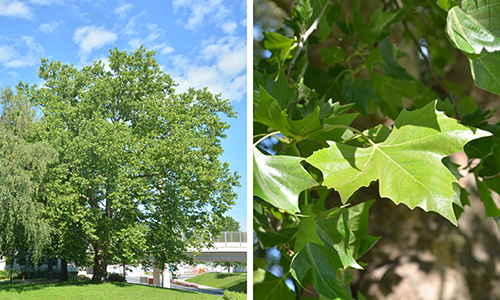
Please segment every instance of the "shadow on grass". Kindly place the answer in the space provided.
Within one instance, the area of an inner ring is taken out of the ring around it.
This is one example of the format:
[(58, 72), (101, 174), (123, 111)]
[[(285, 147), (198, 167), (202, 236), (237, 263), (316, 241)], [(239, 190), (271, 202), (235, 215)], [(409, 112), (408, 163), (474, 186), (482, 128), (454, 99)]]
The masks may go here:
[(0, 291), (4, 291), (22, 293), (38, 290), (40, 290), (51, 287), (70, 286), (84, 286), (89, 285), (104, 284), (100, 282), (93, 282), (89, 280), (82, 280), (70, 279), (69, 281), (63, 282), (48, 282), (44, 281), (34, 282), (29, 282), (24, 284), (18, 283), (14, 283), (6, 282), (0, 283)]
[(230, 291), (240, 292), (247, 293), (247, 281), (243, 281), (245, 282), (241, 282), (229, 287), (225, 288), (226, 289)]
[(216, 277), (214, 278), (221, 279), (222, 279), (230, 277), (239, 276), (239, 273), (217, 273)]

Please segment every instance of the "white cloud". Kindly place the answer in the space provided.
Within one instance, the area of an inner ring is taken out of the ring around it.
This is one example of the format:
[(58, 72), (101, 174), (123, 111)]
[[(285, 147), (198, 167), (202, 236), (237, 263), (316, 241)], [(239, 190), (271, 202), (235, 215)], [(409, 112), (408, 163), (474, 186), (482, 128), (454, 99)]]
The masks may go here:
[(102, 47), (107, 44), (113, 43), (118, 37), (116, 34), (110, 31), (106, 30), (103, 26), (99, 27), (93, 26), (86, 26), (77, 29), (74, 35), (73, 39), (75, 43), (79, 44), (81, 54), (85, 55), (89, 53), (94, 49), (98, 49)]
[(197, 56), (178, 55), (171, 57), (173, 68), (165, 70), (179, 85), (176, 89), (180, 92), (185, 91), (190, 87), (197, 89), (208, 87), (211, 92), (216, 94), (221, 93), (223, 98), (227, 98), (233, 101), (245, 100), (243, 98), (246, 92), (246, 44), (244, 38), (240, 38), (231, 36), (226, 36), (217, 40), (211, 39), (203, 42)]
[(137, 20), (138, 18), (147, 14), (146, 11), (142, 11), (141, 13), (130, 18), (129, 22), (127, 23), (122, 31), (124, 33), (128, 35), (133, 35), (137, 34)]
[(130, 4), (125, 4), (120, 6), (115, 9), (115, 13), (119, 15), (119, 18), (123, 18), (132, 10), (134, 6), (133, 5), (129, 3)]
[(173, 0), (174, 13), (177, 13), (181, 9), (189, 10), (189, 16), (187, 22), (183, 21), (179, 21), (186, 24), (184, 27), (191, 30), (195, 30), (204, 24), (204, 23), (215, 22), (217, 26), (222, 28), (224, 30), (223, 26), (226, 26), (226, 29), (229, 29), (226, 24), (232, 22), (230, 19), (232, 12), (227, 6), (223, 4), (221, 0)]
[(169, 54), (175, 51), (175, 49), (174, 48), (170, 46), (167, 46), (163, 48), (160, 53), (163, 55)]
[(4, 0), (0, 0), (0, 16), (13, 17), (18, 18), (31, 19), (33, 16), (32, 9), (23, 3), (24, 2), (13, 0), (15, 1)]
[(208, 62), (213, 60), (225, 77), (232, 77), (242, 72), (246, 69), (246, 42), (240, 38), (232, 36), (227, 36), (214, 41), (210, 40), (202, 42), (203, 48), (200, 52), (204, 60)]
[(138, 37), (135, 37), (129, 40), (128, 43), (134, 50), (142, 45), (143, 45), (149, 50), (154, 50), (158, 51), (161, 55), (165, 55), (173, 52), (175, 49), (167, 44), (166, 42), (160, 43), (156, 41), (164, 35), (165, 31), (162, 29), (160, 29), (158, 25), (153, 23), (148, 23), (145, 27), (149, 30), (149, 34), (146, 37), (142, 39)]
[(13, 39), (12, 38), (0, 40), (0, 64), (7, 68), (18, 68), (22, 67), (33, 66), (39, 63), (39, 59), (44, 55), (44, 50), (39, 44), (35, 42), (34, 38), (29, 36), (21, 36), (21, 37)]
[(64, 0), (31, 0), (28, 2), (40, 5), (45, 5), (60, 4), (64, 4)]
[(232, 34), (236, 29), (237, 28), (237, 24), (235, 22), (231, 21), (230, 22), (224, 23), (221, 25), (221, 29), (222, 29), (224, 33), (228, 34)]
[(54, 21), (52, 22), (40, 24), (38, 30), (45, 33), (50, 33), (54, 32), (54, 31), (58, 26), (58, 22)]

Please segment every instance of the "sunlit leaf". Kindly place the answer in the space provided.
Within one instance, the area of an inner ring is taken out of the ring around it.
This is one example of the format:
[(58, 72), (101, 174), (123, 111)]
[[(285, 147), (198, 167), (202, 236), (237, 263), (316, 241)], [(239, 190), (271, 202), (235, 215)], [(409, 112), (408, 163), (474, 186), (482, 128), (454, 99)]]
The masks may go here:
[(253, 193), (269, 203), (288, 212), (293, 214), (299, 211), (298, 202), (298, 197), (301, 192), (306, 189), (317, 185), (317, 183), (303, 168), (300, 163), (305, 159), (301, 158), (288, 156), (272, 156), (262, 154), (258, 149), (254, 148), (253, 176), (254, 186)]
[(380, 183), (380, 196), (392, 199), (396, 204), (403, 203), (412, 209), (417, 206), (427, 211), (435, 211), (442, 215), (453, 223), (457, 223), (452, 206), (454, 191), (451, 183), (457, 180), (441, 162), (442, 157), (461, 151), (467, 142), (491, 134), (479, 129), (475, 131), (459, 124), (456, 120), (446, 117), (444, 113), (436, 111), (434, 102), (421, 109), (410, 111), (403, 110), (395, 122), (393, 131), (384, 142), (367, 148), (359, 148), (337, 143), (331, 142), (330, 147), (316, 152), (306, 160), (324, 173), (324, 185), (335, 188), (340, 194), (344, 203), (359, 187), (366, 186), (378, 179)]

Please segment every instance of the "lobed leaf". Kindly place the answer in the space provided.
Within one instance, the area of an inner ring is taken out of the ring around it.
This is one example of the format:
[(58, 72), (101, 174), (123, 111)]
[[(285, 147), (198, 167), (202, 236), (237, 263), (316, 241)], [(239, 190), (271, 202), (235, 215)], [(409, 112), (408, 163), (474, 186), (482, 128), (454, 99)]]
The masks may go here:
[(435, 109), (436, 101), (420, 109), (412, 111), (403, 110), (395, 122), (393, 130), (387, 139), (382, 143), (366, 148), (360, 148), (333, 142), (329, 142), (330, 148), (318, 150), (306, 161), (321, 170), (324, 176), (324, 185), (335, 188), (339, 192), (344, 203), (358, 188), (369, 185), (372, 181), (379, 180), (380, 184), (380, 196), (392, 199), (396, 204), (403, 203), (412, 209), (417, 206), (427, 211), (435, 211), (449, 220), (454, 224), (458, 224), (452, 206), (454, 191), (451, 183), (457, 180), (442, 163), (441, 159), (445, 156), (461, 151), (466, 143), (471, 140), (492, 134), (479, 129), (473, 130), (462, 125)]

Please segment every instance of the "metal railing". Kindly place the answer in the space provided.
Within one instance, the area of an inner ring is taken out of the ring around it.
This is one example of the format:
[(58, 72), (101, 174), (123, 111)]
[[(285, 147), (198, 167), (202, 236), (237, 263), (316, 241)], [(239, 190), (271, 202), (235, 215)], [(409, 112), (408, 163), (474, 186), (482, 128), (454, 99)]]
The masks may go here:
[[(229, 243), (233, 245), (238, 243), (240, 248), (241, 247), (245, 244), (247, 243), (247, 232), (237, 231), (223, 231), (225, 232), (221, 232), (220, 236), (215, 238), (211, 238), (212, 243), (217, 243), (219, 244), (224, 243), (224, 247), (227, 247)], [(184, 233), (181, 233), (181, 237), (184, 241), (185, 237)], [(200, 239), (201, 242), (204, 239)]]

